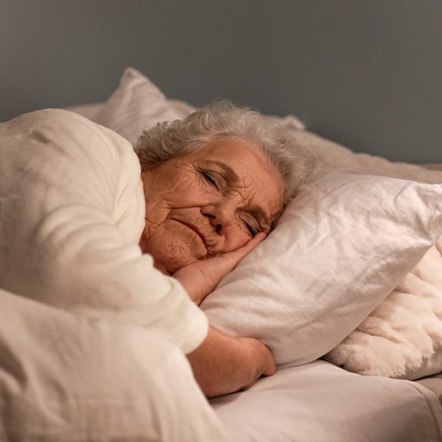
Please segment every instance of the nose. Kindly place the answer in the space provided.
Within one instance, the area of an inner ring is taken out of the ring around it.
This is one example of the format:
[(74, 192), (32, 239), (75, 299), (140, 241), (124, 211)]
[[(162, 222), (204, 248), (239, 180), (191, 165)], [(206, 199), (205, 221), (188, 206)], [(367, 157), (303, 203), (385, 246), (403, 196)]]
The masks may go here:
[(201, 208), (201, 213), (205, 216), (209, 218), (210, 223), (215, 229), (216, 233), (223, 235), (227, 227), (233, 224), (237, 208), (237, 203), (232, 199), (226, 199), (215, 203), (206, 205)]

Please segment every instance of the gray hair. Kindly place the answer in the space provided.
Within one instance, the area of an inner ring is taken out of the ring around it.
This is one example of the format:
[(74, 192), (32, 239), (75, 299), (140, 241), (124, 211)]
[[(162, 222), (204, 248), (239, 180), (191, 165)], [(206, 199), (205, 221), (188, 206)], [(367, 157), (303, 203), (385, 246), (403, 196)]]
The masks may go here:
[(261, 151), (280, 175), (284, 186), (284, 204), (297, 195), (300, 189), (313, 175), (315, 167), (315, 160), (309, 153), (303, 150), (292, 140), (288, 138), (281, 127), (269, 118), (247, 108), (239, 108), (227, 101), (219, 101), (200, 109), (181, 120), (159, 123), (155, 126), (143, 132), (134, 147), (139, 157), (142, 170), (146, 170), (172, 158), (202, 147), (213, 141), (223, 138), (239, 138), (249, 141)]

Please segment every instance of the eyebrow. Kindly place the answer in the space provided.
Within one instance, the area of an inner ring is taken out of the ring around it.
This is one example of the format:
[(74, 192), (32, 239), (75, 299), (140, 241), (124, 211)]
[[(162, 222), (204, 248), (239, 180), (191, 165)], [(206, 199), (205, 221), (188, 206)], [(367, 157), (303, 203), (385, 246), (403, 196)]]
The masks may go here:
[[(257, 219), (261, 229), (267, 233), (271, 230), (274, 223), (271, 221), (262, 207), (258, 205), (247, 206), (247, 211), (253, 216)], [(207, 160), (203, 162), (208, 165), (215, 165), (221, 168), (225, 174), (227, 180), (231, 183), (237, 183), (241, 181), (238, 175), (235, 170), (225, 163), (221, 161), (211, 160)]]

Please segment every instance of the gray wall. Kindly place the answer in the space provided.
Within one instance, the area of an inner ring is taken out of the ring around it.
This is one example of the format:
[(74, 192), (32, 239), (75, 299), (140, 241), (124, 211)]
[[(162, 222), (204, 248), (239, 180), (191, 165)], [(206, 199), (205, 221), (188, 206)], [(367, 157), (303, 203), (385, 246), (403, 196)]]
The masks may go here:
[(150, 0), (0, 0), (0, 121), (32, 109), (104, 100), (115, 87), (124, 68), (131, 65), (146, 73), (170, 97), (181, 98), (199, 106), (218, 97), (226, 97), (239, 104), (252, 106), (264, 112), (281, 115), (293, 113), (300, 117), (310, 129), (359, 151), (380, 155), (396, 160), (420, 162), (442, 161), (442, 0)]

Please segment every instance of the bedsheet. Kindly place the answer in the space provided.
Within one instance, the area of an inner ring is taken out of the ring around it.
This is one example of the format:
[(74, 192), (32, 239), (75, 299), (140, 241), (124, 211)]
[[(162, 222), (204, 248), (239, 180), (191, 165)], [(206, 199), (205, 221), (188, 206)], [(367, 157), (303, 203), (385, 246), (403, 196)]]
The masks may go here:
[(442, 408), (437, 395), (417, 382), (373, 376), (363, 376), (347, 372), (325, 361), (317, 361), (303, 366), (283, 368), (272, 377), (263, 379), (247, 391), (224, 396), (210, 401), (226, 429), (228, 440), (238, 442), (302, 442), (431, 442), (442, 441)]
[(442, 406), (442, 373), (437, 375), (423, 378), (416, 381), (418, 384), (422, 385), (433, 392), (438, 398)]

